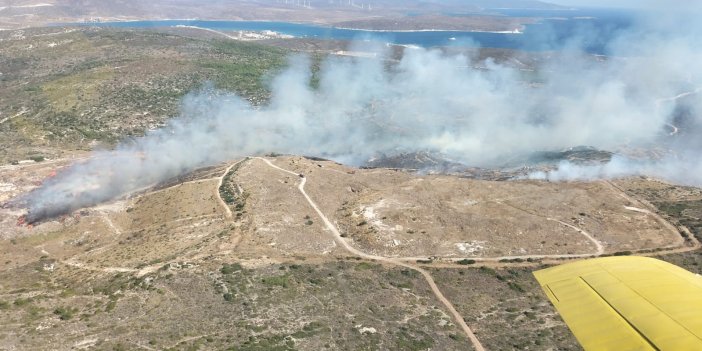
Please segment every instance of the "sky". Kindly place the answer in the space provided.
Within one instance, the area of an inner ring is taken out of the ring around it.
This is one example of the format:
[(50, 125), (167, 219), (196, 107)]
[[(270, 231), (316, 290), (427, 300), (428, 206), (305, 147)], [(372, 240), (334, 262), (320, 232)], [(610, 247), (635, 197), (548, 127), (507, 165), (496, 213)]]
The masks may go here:
[(636, 0), (552, 0), (548, 2), (566, 6), (597, 7), (627, 8), (639, 7), (643, 3), (648, 1)]
[(546, 2), (565, 6), (588, 7), (630, 8), (651, 8), (671, 10), (676, 10), (700, 9), (702, 1), (698, 0), (543, 0)]

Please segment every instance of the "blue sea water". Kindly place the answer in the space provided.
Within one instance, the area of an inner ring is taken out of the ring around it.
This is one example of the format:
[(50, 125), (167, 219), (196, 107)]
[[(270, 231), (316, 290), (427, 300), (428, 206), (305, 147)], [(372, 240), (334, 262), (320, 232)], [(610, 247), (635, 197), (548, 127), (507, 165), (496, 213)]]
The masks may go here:
[(590, 53), (599, 54), (610, 54), (608, 45), (621, 34), (636, 26), (643, 13), (631, 10), (615, 9), (587, 8), (583, 9), (547, 10), (511, 9), (500, 9), (494, 10), (503, 15), (513, 17), (532, 17), (543, 18), (537, 24), (529, 25), (525, 35), (524, 41), (526, 45), (523, 49), (532, 51), (555, 50), (566, 48), (578, 48)]
[(522, 17), (534, 17), (545, 18), (536, 24), (527, 25), (522, 34), (455, 31), (424, 31), (404, 32), (400, 31), (378, 32), (283, 22), (176, 20), (117, 22), (88, 23), (84, 25), (119, 27), (145, 28), (171, 27), (180, 25), (201, 27), (216, 30), (235, 30), (258, 31), (269, 30), (297, 37), (348, 40), (375, 40), (400, 45), (413, 45), (423, 47), (450, 46), (486, 47), (514, 49), (534, 51), (559, 50), (565, 48), (577, 48), (593, 54), (608, 54), (608, 44), (617, 34), (631, 26), (633, 22), (633, 14), (624, 11), (602, 10), (578, 10), (556, 11), (532, 10), (494, 10), (505, 16)]

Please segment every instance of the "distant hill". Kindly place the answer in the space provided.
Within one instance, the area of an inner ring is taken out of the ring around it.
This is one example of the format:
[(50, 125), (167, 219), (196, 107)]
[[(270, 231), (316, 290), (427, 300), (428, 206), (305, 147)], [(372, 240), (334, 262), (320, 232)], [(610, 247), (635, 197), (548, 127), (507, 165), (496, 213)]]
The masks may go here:
[[(186, 18), (236, 20), (263, 20), (313, 23), (333, 25), (350, 21), (377, 20), (389, 19), (402, 23), (404, 19), (410, 19), (416, 16), (431, 16), (449, 18), (447, 14), (454, 13), (483, 15), (490, 15), (489, 9), (502, 8), (522, 9), (527, 8), (551, 9), (559, 6), (536, 0), (385, 0), (309, 0), (302, 3), (296, 0), (208, 0), (204, 6), (202, 1), (194, 0), (159, 0), (149, 1), (127, 0), (106, 1), (98, 0), (1, 0), (0, 5), (0, 28), (13, 28), (45, 25), (49, 23), (100, 20), (104, 21), (150, 19), (182, 19)], [(466, 24), (464, 29), (472, 30), (471, 24)], [(438, 21), (439, 26), (444, 21)], [(494, 30), (504, 29), (500, 27)]]
[(422, 2), (436, 4), (444, 6), (459, 7), (471, 6), (481, 9), (495, 9), (499, 8), (520, 9), (558, 9), (563, 8), (562, 6), (542, 1), (534, 0), (426, 0)]

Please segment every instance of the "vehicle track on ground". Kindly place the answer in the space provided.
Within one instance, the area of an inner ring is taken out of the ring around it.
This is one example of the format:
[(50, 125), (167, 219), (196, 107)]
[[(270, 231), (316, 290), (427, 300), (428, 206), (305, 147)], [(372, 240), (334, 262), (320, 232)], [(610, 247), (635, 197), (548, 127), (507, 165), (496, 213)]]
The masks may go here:
[[(324, 214), (310, 197), (304, 189), (307, 181), (306, 177), (302, 176), (297, 188), (309, 204), (323, 221), (325, 225), (334, 235), (334, 240), (350, 253), (365, 259), (379, 261), (417, 271), (426, 279), (436, 297), (444, 304), (469, 338), (476, 349), (480, 351), (485, 350), (473, 332), (450, 302), (439, 289), (430, 273), (417, 265), (409, 263), (429, 259), (425, 257), (387, 257), (368, 254), (355, 248), (343, 238), (337, 228)], [(599, 257), (606, 254), (605, 246), (595, 236), (581, 228), (557, 219), (535, 213), (507, 203), (498, 202), (502, 205), (512, 207), (516, 209), (570, 228), (580, 233), (595, 246), (596, 251), (592, 253), (552, 255), (532, 255), (493, 257), (477, 257), (473, 258), (467, 257), (453, 258), (437, 257), (442, 261), (456, 262), (467, 259), (472, 259), (479, 263), (488, 265), (507, 260), (521, 259), (554, 260), (573, 259)], [(645, 209), (636, 208), (636, 211), (644, 213), (652, 217), (667, 229), (677, 232), (677, 228), (659, 215), (647, 204), (630, 197), (615, 185), (610, 182), (604, 182), (611, 188), (633, 204), (641, 204)], [(697, 250), (702, 246), (686, 228), (682, 228), (692, 239), (692, 246), (687, 246), (683, 241), (682, 246), (671, 246), (662, 248), (662, 252), (641, 252), (635, 254), (645, 256), (655, 256), (661, 254), (679, 253)], [(297, 177), (302, 175), (277, 166), (267, 159), (260, 157), (255, 157), (271, 167)]]
[[(76, 262), (74, 259), (87, 253), (83, 253), (70, 258), (66, 260), (58, 261), (61, 263), (76, 268), (107, 273), (135, 273), (140, 277), (153, 272), (165, 265), (176, 261), (175, 260), (164, 263), (159, 263), (147, 266), (140, 269), (117, 267), (93, 267), (80, 262)], [(233, 217), (232, 213), (228, 206), (221, 197), (219, 190), (223, 183), (226, 176), (231, 170), (231, 169), (247, 159), (244, 159), (229, 165), (220, 177), (207, 179), (205, 181), (217, 181), (217, 186), (215, 189), (215, 194), (220, 205), (224, 210), (226, 219), (231, 221)], [(120, 236), (122, 233), (107, 216), (104, 212), (101, 217), (114, 232), (116, 236)], [(113, 245), (108, 245), (95, 250), (89, 252), (94, 252), (105, 249)], [(211, 216), (203, 216), (197, 218), (208, 218)], [(153, 193), (157, 193), (166, 189), (162, 189)], [(182, 260), (183, 255), (177, 257)], [(192, 181), (199, 182), (203, 180)], [(187, 219), (192, 221), (192, 218)]]
[(672, 232), (677, 233), (681, 230), (687, 235), (692, 245), (688, 246), (685, 245), (685, 241), (681, 236), (682, 243), (676, 247), (664, 248), (666, 254), (687, 252), (696, 250), (702, 248), (702, 244), (697, 239), (695, 235), (691, 233), (689, 229), (685, 226), (677, 227), (657, 213), (655, 206), (645, 201), (634, 198), (629, 195), (621, 188), (611, 181), (606, 180), (602, 182), (614, 191), (619, 193), (620, 197), (628, 201), (632, 204), (637, 204), (643, 208), (624, 206), (629, 210), (646, 214), (652, 217), (663, 226)]
[(226, 215), (227, 219), (231, 219), (233, 216), (232, 211), (221, 196), (220, 190), (222, 186), (227, 175), (231, 170), (234, 167), (240, 164), (247, 159), (244, 159), (232, 164), (228, 167), (226, 169), (223, 173), (218, 179), (218, 183), (216, 189), (215, 188), (216, 195), (221, 207), (225, 210)]
[(87, 265), (83, 263), (73, 261), (69, 259), (70, 260), (65, 260), (57, 261), (62, 264), (76, 268), (90, 271), (108, 273), (130, 273), (137, 272), (136, 269), (120, 267), (95, 267)]
[[(349, 252), (359, 257), (371, 260), (375, 260), (397, 266), (408, 268), (418, 272), (424, 277), (437, 299), (447, 308), (457, 324), (459, 325), (471, 342), (476, 351), (485, 351), (485, 349), (475, 335), (472, 330), (466, 323), (461, 314), (457, 311), (453, 305), (442, 293), (429, 272), (419, 267), (396, 259), (368, 254), (361, 251), (353, 247), (347, 242), (343, 238), (338, 230), (324, 214), (317, 205), (306, 192), (304, 188), (308, 179), (303, 176), (298, 186), (300, 192), (322, 220), (329, 231), (334, 234), (334, 240)], [(255, 158), (261, 160), (271, 167), (292, 175), (296, 177), (300, 176), (299, 174), (275, 165), (267, 159), (260, 157)]]
[[(581, 228), (575, 226), (560, 220), (552, 218), (542, 215), (533, 212), (508, 203), (502, 202), (497, 202), (497, 203), (526, 213), (538, 217), (546, 219), (544, 220), (555, 222), (575, 230), (581, 234), (594, 244), (596, 248), (596, 252), (591, 254), (584, 254), (588, 256), (593, 255), (599, 256), (605, 253), (604, 245), (591, 234)], [(579, 257), (583, 255), (583, 254), (575, 254), (573, 255), (545, 255), (545, 258), (556, 258)]]
[(20, 112), (12, 116), (9, 116), (0, 120), (0, 124), (2, 124), (13, 119), (21, 116), (30, 111), (24, 107)]
[[(598, 257), (602, 256), (606, 254), (605, 249), (601, 242), (588, 232), (578, 227), (560, 220), (537, 214), (514, 205), (500, 201), (496, 201), (496, 203), (510, 207), (532, 215), (546, 219), (574, 229), (583, 235), (596, 246), (597, 250), (595, 253), (552, 255), (529, 255), (494, 257), (462, 257), (456, 258), (436, 257), (443, 262), (456, 262), (467, 259), (473, 260), (477, 263), (494, 263), (502, 261), (519, 259), (524, 260), (528, 259), (541, 260), (556, 260)], [(633, 211), (649, 215), (667, 229), (674, 233), (678, 234), (678, 228), (655, 212), (656, 209), (651, 205), (637, 199), (632, 198), (616, 185), (609, 181), (603, 181), (604, 184), (617, 193), (624, 199), (633, 204), (637, 204), (645, 208), (641, 208), (625, 206), (624, 208)], [(684, 231), (690, 239), (691, 245), (685, 245), (685, 239), (679, 243), (671, 246), (659, 247), (660, 251), (652, 251), (640, 250), (641, 252), (634, 251), (633, 253), (640, 256), (656, 256), (662, 254), (667, 254), (682, 253), (696, 250), (702, 248), (702, 245), (687, 228), (683, 227), (679, 229)], [(428, 260), (428, 257), (403, 257), (398, 259), (405, 261)]]

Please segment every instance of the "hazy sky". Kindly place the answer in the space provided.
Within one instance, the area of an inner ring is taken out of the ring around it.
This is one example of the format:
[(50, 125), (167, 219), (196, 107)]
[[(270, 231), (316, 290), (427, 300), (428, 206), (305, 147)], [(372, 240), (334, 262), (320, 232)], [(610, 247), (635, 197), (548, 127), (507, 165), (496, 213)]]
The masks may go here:
[(547, 2), (568, 6), (577, 6), (600, 7), (636, 7), (641, 6), (641, 4), (648, 1), (634, 0), (552, 0)]
[(593, 7), (629, 8), (651, 8), (671, 10), (680, 10), (687, 11), (690, 9), (695, 9), (699, 10), (702, 3), (700, 0), (543, 0), (546, 2), (553, 3), (566, 6)]

